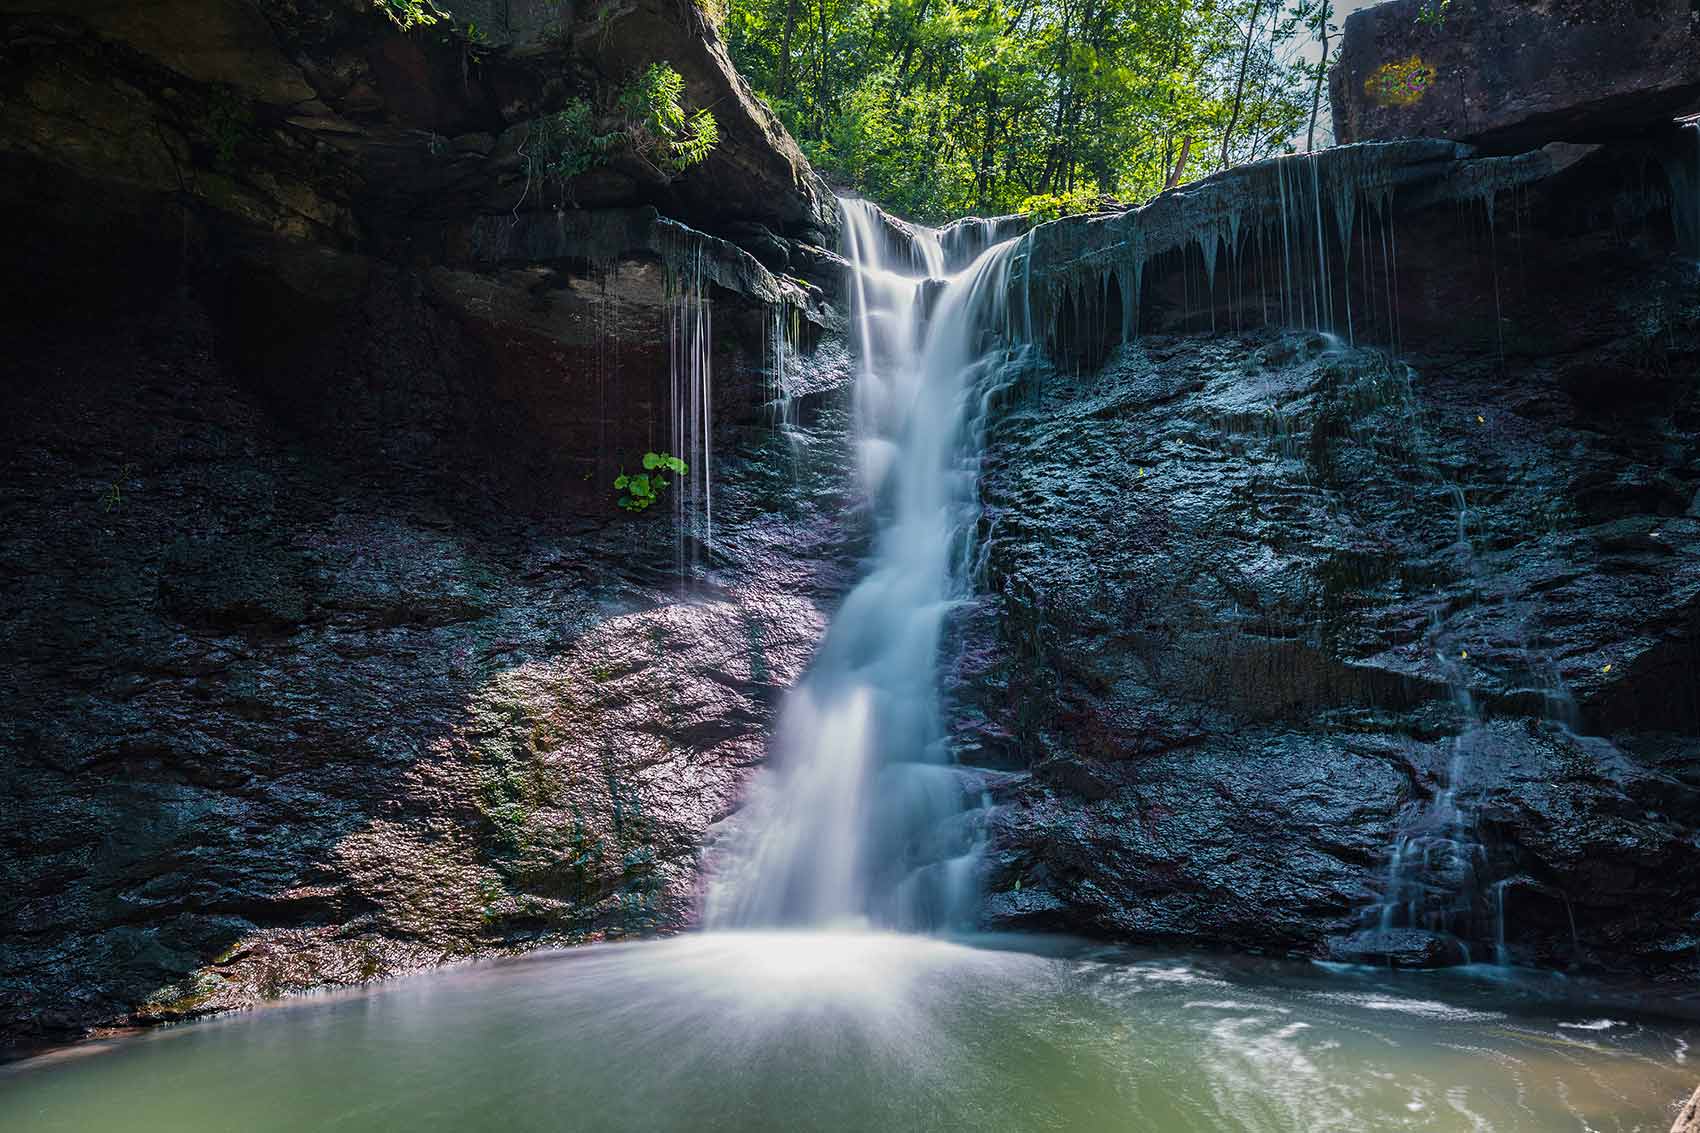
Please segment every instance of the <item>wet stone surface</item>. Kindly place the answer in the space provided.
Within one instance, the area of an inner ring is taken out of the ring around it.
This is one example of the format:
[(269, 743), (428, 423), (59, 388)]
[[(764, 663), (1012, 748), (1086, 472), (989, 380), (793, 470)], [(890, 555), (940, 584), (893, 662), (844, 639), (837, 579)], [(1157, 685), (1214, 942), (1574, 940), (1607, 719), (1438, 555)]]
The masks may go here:
[[(1, 693), (0, 1035), (23, 1044), (64, 1037), (90, 1025), (182, 1019), (314, 986), (359, 982), (462, 958), (557, 943), (677, 930), (694, 920), (698, 845), (761, 757), (775, 699), (804, 666), (843, 578), (858, 526), (844, 515), (842, 370), (787, 438), (758, 423), (721, 434), (712, 548), (685, 543), (695, 581), (681, 585), (672, 515), (625, 516), (609, 488), (601, 516), (521, 507), (479, 465), (495, 459), (428, 395), (361, 400), (330, 448), (277, 417), (197, 302), (188, 297), (98, 326), (40, 328), (16, 339), (26, 378), (7, 390), (2, 562), (10, 594), (2, 619), (15, 666)], [(436, 436), (411, 459), (387, 441), (412, 430)]]
[[(1685, 973), (1694, 960), (1695, 833), (1700, 812), (1693, 705), (1693, 628), (1700, 611), (1700, 530), (1680, 502), (1699, 482), (1693, 300), (1670, 324), (1675, 363), (1641, 401), (1608, 409), (1566, 390), (1566, 375), (1623, 344), (1557, 360), (1389, 359), (1303, 334), (1149, 339), (1114, 350), (1103, 369), (1079, 377), (1042, 370), (994, 429), (985, 464), (988, 598), (967, 652), (997, 658), (957, 692), (975, 708), (965, 747), (1032, 753), (1031, 776), (1004, 786), (988, 912), (996, 924), (1063, 927), (1138, 939), (1193, 939), (1255, 949), (1429, 964), (1463, 949), (1419, 934), (1366, 941), (1378, 903), (1391, 900), (1390, 853), (1453, 789), (1475, 876), (1450, 927), (1476, 960), (1492, 959), (1501, 922), (1511, 960)], [(1651, 305), (1682, 302), (1652, 286)]]

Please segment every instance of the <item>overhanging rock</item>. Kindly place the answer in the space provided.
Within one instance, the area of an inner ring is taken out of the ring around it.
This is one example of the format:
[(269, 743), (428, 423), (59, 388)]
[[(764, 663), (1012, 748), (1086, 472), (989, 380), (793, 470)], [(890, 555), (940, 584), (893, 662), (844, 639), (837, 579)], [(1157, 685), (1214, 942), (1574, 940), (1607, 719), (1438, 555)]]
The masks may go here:
[(1554, 141), (1600, 142), (1661, 128), (1680, 115), (1700, 107), (1700, 8), (1690, 0), (1452, 0), (1439, 22), (1422, 19), (1435, 0), (1394, 0), (1355, 13), (1346, 21), (1340, 57), (1330, 79), (1336, 134), (1341, 143), (1412, 137), (1437, 137), (1470, 142), (1500, 152), (1516, 152)]

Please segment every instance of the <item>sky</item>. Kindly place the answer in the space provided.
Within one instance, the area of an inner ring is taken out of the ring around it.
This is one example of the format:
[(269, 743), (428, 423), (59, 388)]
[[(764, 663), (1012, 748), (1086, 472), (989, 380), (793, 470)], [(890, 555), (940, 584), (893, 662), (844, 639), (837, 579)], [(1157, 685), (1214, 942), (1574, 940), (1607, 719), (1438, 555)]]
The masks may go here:
[[(1332, 22), (1336, 27), (1342, 27), (1347, 16), (1360, 9), (1373, 6), (1378, 0), (1334, 0), (1335, 16)], [(1307, 61), (1314, 63), (1320, 57), (1320, 46), (1313, 37), (1306, 36), (1296, 52)], [(1324, 120), (1318, 127), (1319, 145), (1331, 140), (1333, 135), (1332, 114), (1325, 109)], [(1330, 36), (1330, 52), (1338, 48), (1338, 36)], [(1294, 140), (1302, 146), (1303, 138), (1302, 134)]]
[[(1343, 25), (1347, 16), (1360, 9), (1373, 6), (1377, 0), (1334, 0), (1335, 16), (1333, 23), (1338, 27)], [(1314, 62), (1319, 56), (1319, 46), (1314, 39), (1308, 39), (1300, 53), (1309, 61)], [(1337, 45), (1337, 40), (1331, 39), (1330, 49)]]

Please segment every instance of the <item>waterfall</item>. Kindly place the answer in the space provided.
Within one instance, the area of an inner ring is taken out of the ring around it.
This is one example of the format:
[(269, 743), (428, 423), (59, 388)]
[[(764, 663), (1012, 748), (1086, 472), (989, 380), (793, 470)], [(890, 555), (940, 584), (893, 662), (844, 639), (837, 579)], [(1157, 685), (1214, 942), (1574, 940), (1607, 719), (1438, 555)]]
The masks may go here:
[(949, 263), (937, 232), (917, 227), (905, 248), (874, 205), (857, 199), (841, 201), (849, 260), (853, 342), (859, 360), (855, 396), (857, 470), (873, 519), (873, 546), (862, 579), (845, 598), (806, 677), (783, 704), (769, 768), (758, 777), (728, 849), (729, 859), (709, 891), (705, 920), (711, 928), (869, 921), (900, 928), (933, 928), (960, 922), (973, 908), (979, 849), (978, 814), (985, 805), (971, 775), (949, 763), (937, 678), (942, 640), (951, 613), (968, 595), (974, 531), (978, 517), (977, 469), (982, 421), (990, 393), (1007, 380), (1013, 353), (993, 332), (1005, 329), (1015, 238), (975, 253), (959, 233)]

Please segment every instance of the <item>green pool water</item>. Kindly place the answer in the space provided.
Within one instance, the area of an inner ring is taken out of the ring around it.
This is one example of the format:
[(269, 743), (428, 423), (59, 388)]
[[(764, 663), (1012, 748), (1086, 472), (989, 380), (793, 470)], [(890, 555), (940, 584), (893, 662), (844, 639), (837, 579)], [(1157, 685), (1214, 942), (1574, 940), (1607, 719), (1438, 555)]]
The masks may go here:
[(1320, 1131), (1439, 1130), (1667, 1130), (1678, 1102), (1700, 1081), (1699, 1026), (1559, 981), (1483, 972), (1400, 974), (1004, 942), (1000, 946), (871, 933), (724, 934), (577, 950), (450, 970), (347, 994), (305, 997), (240, 1015), (77, 1048), (0, 1068), (0, 1130), (256, 1131), (277, 1130), (865, 1130)]

